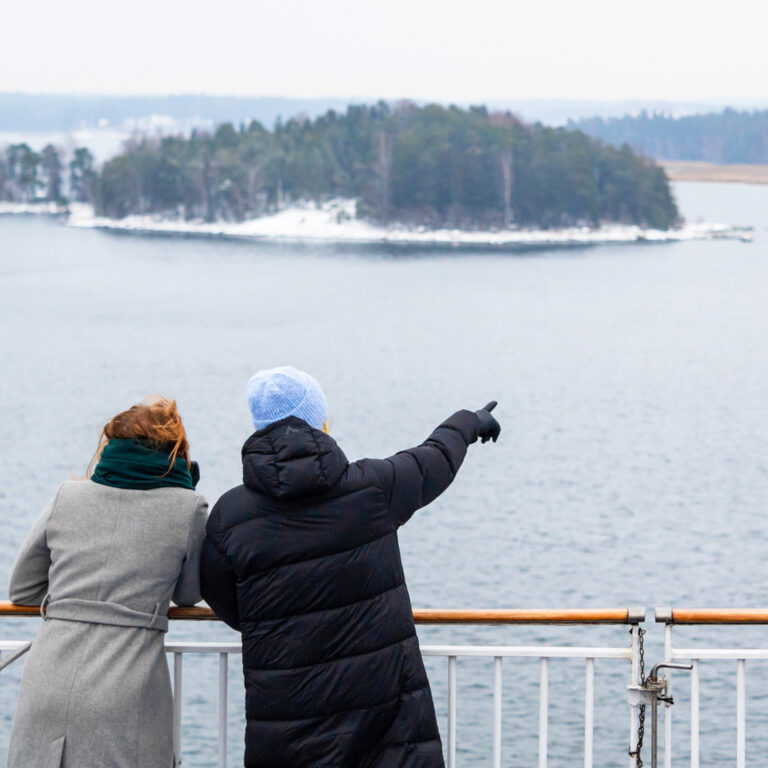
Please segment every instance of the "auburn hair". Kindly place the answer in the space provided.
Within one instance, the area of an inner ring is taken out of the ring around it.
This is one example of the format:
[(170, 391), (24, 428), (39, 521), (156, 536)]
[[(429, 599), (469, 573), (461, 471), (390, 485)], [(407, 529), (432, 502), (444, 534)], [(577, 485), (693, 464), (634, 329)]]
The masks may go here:
[(178, 411), (176, 401), (157, 395), (151, 395), (139, 403), (113, 417), (104, 427), (101, 433), (97, 449), (89, 465), (87, 476), (91, 475), (106, 444), (112, 439), (136, 439), (146, 443), (156, 450), (169, 453), (169, 472), (177, 456), (190, 464), (189, 446), (184, 426)]

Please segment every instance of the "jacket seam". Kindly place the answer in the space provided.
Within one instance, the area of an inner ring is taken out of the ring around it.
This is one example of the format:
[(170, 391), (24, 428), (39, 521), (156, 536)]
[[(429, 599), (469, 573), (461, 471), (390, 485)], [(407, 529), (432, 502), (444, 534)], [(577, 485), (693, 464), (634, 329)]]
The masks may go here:
[(274, 719), (251, 717), (245, 718), (250, 722), (289, 723), (325, 719), (336, 715), (359, 711), (367, 711), (373, 708), (384, 706), (398, 700), (402, 695), (409, 691), (402, 691), (395, 696), (378, 703), (359, 707), (347, 708), (326, 712), (322, 714), (299, 718), (284, 718)]
[[(290, 500), (281, 499), (277, 502), (281, 504), (286, 508), (276, 510), (263, 514), (252, 515), (243, 520), (230, 522), (224, 527), (219, 522), (217, 533), (224, 534), (240, 526), (256, 520), (265, 520), (269, 518), (299, 510), (305, 509), (306, 505), (306, 500), (298, 500), (294, 501)], [(271, 498), (263, 492), (253, 488), (244, 483), (232, 490), (243, 488), (248, 492), (263, 497)], [(216, 503), (211, 513), (212, 518), (216, 508), (221, 500)], [(218, 516), (222, 516), (219, 511)]]
[(433, 737), (429, 739), (419, 739), (404, 741), (401, 740), (389, 742), (383, 746), (382, 753), (390, 749), (404, 747), (410, 745), (417, 745), (435, 743), (443, 745), (440, 738)]
[(279, 667), (254, 667), (245, 663), (244, 668), (250, 672), (290, 672), (309, 669), (322, 665), (332, 664), (338, 662), (350, 660), (379, 653), (395, 646), (400, 645), (413, 638), (417, 638), (415, 631), (412, 631), (404, 637), (386, 644), (380, 647), (367, 650), (363, 652), (350, 654), (331, 658), (324, 658), (316, 662), (305, 664), (299, 666)]
[(279, 569), (297, 565), (309, 563), (316, 560), (324, 560), (337, 555), (345, 554), (382, 540), (398, 533), (394, 530), (370, 540), (346, 549), (300, 560), (294, 560), (262, 570), (253, 573), (243, 578), (243, 581), (275, 571)]
[[(104, 550), (104, 558), (101, 564), (101, 569), (104, 570), (105, 566), (111, 561), (112, 557), (113, 545), (117, 536), (119, 525), (121, 519), (119, 515), (115, 515), (113, 525), (108, 544)], [(108, 581), (104, 581), (98, 593), (99, 596), (98, 601), (104, 602), (109, 590), (112, 586)]]
[[(382, 492), (384, 499), (384, 503), (388, 510), (391, 505), (395, 481), (395, 475), (394, 466), (392, 462), (392, 456), (381, 459), (371, 458), (360, 459), (348, 465), (348, 467), (355, 465), (364, 473), (368, 466), (373, 476), (373, 483), (368, 487), (375, 486)], [(376, 468), (377, 463), (384, 464), (388, 464), (392, 470), (392, 481), (386, 481), (381, 476)]]
[(290, 722), (298, 722), (323, 719), (336, 715), (359, 711), (367, 711), (373, 708), (385, 706), (400, 699), (403, 695), (414, 693), (429, 688), (428, 684), (424, 684), (411, 689), (404, 689), (398, 692), (398, 694), (383, 701), (359, 707), (346, 708), (329, 711), (322, 714), (299, 718), (285, 718), (273, 719), (254, 717), (246, 717), (247, 721), (252, 722), (267, 722), (271, 723)]
[(94, 625), (90, 625), (86, 631), (87, 637), (81, 644), (81, 650), (78, 662), (75, 666), (75, 672), (70, 685), (67, 699), (67, 703), (64, 715), (64, 723), (65, 745), (68, 737), (70, 723), (69, 722), (69, 714), (71, 709), (72, 701), (75, 689), (80, 677), (83, 666), (82, 661), (86, 650), (92, 638), (93, 630)]
[(312, 438), (318, 453), (318, 465), (324, 484), (328, 485), (328, 478), (325, 469), (323, 465), (323, 458), (324, 454), (316, 435), (313, 431), (309, 433)]
[(276, 490), (278, 498), (280, 495), (280, 491), (283, 484), (280, 477), (280, 470), (279, 463), (276, 458), (277, 452), (271, 433), (269, 431), (264, 435), (269, 442), (272, 453), (272, 463), (275, 469)]
[(47, 524), (52, 520), (58, 504), (59, 498), (61, 494), (64, 487), (65, 483), (61, 483), (57, 491), (52, 504), (50, 513), (48, 515), (46, 522), (45, 536), (46, 540), (46, 546), (48, 546), (47, 541)]
[[(441, 442), (437, 440), (429, 439), (425, 444), (426, 446), (436, 448), (442, 455), (449, 469), (451, 477), (451, 482), (455, 479), (458, 469), (459, 468), (454, 468), (450, 449)], [(459, 433), (459, 435), (463, 441), (463, 436)]]
[[(454, 417), (451, 417), (439, 426), (449, 429), (458, 433), (468, 447), (473, 442), (477, 440), (477, 430), (475, 427), (475, 436), (474, 440), (467, 440), (467, 438), (464, 434), (461, 428), (458, 424), (452, 423), (451, 419)], [(453, 415), (456, 416), (462, 412), (460, 411), (456, 414)], [(467, 411), (466, 412), (471, 414), (471, 412)], [(476, 419), (477, 422), (477, 416)]]
[(146, 691), (149, 680), (148, 667), (148, 655), (145, 651), (142, 655), (144, 666), (143, 672), (144, 678), (144, 684), (142, 688), (137, 715), (136, 742), (136, 759), (137, 765), (141, 765), (141, 746), (142, 720), (144, 709)]
[[(244, 626), (255, 624), (261, 625), (277, 621), (281, 622), (287, 619), (312, 616), (320, 613), (325, 614), (362, 604), (378, 598), (388, 593), (405, 587), (405, 582), (403, 579), (398, 585), (386, 589), (369, 597), (364, 598), (348, 603), (330, 608), (326, 607), (307, 612), (299, 612), (282, 616), (266, 619), (261, 618), (251, 622), (243, 622)], [(314, 665), (304, 665), (308, 667)]]
[(214, 531), (207, 535), (207, 537), (215, 547), (218, 554), (222, 556), (226, 561), (231, 570), (234, 572), (232, 565), (231, 559), (227, 551), (219, 544), (218, 537), (223, 534), (221, 528), (218, 528), (218, 530)]

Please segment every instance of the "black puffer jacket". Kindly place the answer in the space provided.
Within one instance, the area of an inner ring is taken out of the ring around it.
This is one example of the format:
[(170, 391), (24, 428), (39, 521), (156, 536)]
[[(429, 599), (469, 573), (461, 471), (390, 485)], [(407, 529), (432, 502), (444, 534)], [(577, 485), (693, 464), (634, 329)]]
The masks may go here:
[(460, 411), (439, 426), (422, 445), (384, 460), (365, 459), (351, 464), (333, 439), (292, 416), (253, 434), (242, 448), (244, 484), (229, 491), (216, 503), (208, 522), (202, 565), (202, 594), (222, 620), (242, 633), (247, 719), (245, 765), (249, 768), (441, 768), (444, 764), (432, 699), (418, 644), (398, 546), (397, 530), (417, 509), (431, 502), (451, 483), (464, 458), (468, 445), (477, 439), (478, 417), (470, 411)]

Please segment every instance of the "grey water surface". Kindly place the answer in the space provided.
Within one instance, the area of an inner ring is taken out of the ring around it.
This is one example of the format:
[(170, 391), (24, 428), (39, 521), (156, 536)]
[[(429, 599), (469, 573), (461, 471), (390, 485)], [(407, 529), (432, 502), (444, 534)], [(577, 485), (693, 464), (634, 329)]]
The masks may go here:
[[(41, 217), (0, 217), (0, 585), (28, 528), (63, 479), (84, 474), (104, 420), (151, 392), (177, 397), (202, 474), (201, 490), (211, 501), (240, 480), (240, 446), (249, 433), (244, 384), (254, 369), (287, 363), (312, 371), (327, 391), (333, 433), (349, 457), (384, 456), (421, 441), (442, 419), (459, 408), (477, 408), (496, 398), (503, 431), (499, 444), (474, 445), (453, 487), (402, 529), (400, 546), (415, 607), (478, 607), (763, 606), (768, 604), (768, 186), (677, 184), (676, 192), (685, 217), (755, 226), (754, 242), (707, 241), (529, 251), (407, 249), (119, 235), (71, 228)], [(184, 661), (184, 766), (215, 766), (218, 659), (193, 656)], [(504, 665), (504, 766), (531, 766), (537, 757), (538, 661), (521, 659)], [(459, 661), (458, 765), (464, 767), (490, 764), (491, 661)], [(550, 667), (550, 766), (578, 763), (583, 737), (583, 662), (553, 661)], [(735, 750), (735, 661), (702, 666), (702, 765), (721, 765)], [(623, 694), (628, 671), (624, 662), (597, 662), (596, 766), (626, 765), (629, 717)], [(419, 631), (424, 642), (628, 644), (626, 628), (507, 628), (430, 628)], [(748, 764), (768, 763), (768, 666), (748, 664)], [(768, 645), (768, 629), (679, 630), (686, 643)], [(238, 661), (230, 668), (229, 765), (242, 765), (242, 689)], [(4, 759), (21, 666), (15, 665), (0, 680), (0, 759)], [(678, 676), (674, 757), (687, 760), (687, 680)], [(205, 623), (172, 627), (172, 639), (236, 640), (225, 626)], [(437, 705), (444, 728), (446, 668), (443, 660), (428, 660)], [(38, 620), (3, 619), (2, 639), (32, 637)], [(661, 659), (662, 628), (648, 624), (647, 656)]]

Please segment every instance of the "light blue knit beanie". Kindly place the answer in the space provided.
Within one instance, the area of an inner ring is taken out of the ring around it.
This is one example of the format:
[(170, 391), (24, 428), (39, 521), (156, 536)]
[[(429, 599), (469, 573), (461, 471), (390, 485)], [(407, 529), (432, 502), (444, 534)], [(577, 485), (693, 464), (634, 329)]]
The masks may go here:
[(323, 391), (317, 381), (311, 376), (290, 366), (283, 366), (255, 373), (248, 382), (247, 391), (248, 402), (255, 430), (263, 429), (272, 423), (293, 415), (303, 420), (316, 429), (321, 429), (326, 420), (327, 404)]

